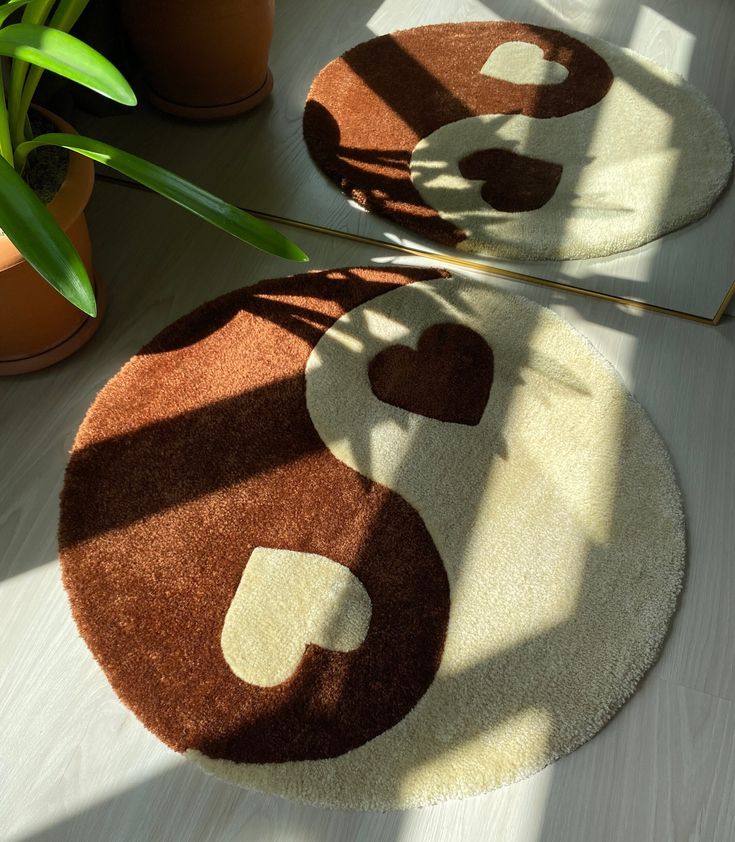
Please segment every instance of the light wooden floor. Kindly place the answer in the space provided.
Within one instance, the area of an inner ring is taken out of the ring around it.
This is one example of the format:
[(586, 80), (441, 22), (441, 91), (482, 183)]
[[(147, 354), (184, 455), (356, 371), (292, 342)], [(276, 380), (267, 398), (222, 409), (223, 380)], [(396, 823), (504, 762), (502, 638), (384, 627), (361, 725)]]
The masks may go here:
[[(735, 840), (735, 655), (735, 319), (727, 317), (719, 328), (705, 327), (506, 281), (488, 281), (550, 306), (579, 329), (616, 367), (668, 443), (685, 497), (689, 546), (689, 571), (683, 599), (661, 659), (620, 714), (590, 743), (530, 779), (484, 796), (406, 813), (368, 814), (321, 810), (241, 790), (209, 778), (163, 746), (120, 704), (76, 632), (59, 579), (56, 539), (59, 491), (72, 438), (95, 394), (131, 354), (160, 328), (204, 300), (257, 279), (299, 271), (297, 267), (241, 247), (156, 198), (107, 185), (98, 186), (89, 212), (99, 273), (110, 289), (108, 317), (94, 341), (70, 361), (35, 375), (0, 381), (0, 728), (0, 839), (18, 842), (241, 842), (446, 842), (450, 840), (526, 842), (728, 842)], [(312, 257), (311, 268), (393, 262), (389, 253), (317, 235), (288, 231)], [(294, 206), (302, 217), (310, 207), (307, 193)], [(557, 5), (582, 10), (585, 4), (559, 1)]]

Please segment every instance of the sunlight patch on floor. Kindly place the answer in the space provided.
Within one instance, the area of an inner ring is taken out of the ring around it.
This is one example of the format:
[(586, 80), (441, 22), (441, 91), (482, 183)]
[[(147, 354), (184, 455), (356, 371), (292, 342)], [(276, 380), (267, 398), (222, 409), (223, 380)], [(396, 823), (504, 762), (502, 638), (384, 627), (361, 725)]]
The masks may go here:
[[(416, 9), (410, 7), (402, 0), (384, 0), (365, 24), (366, 29), (376, 35), (381, 35), (400, 29), (431, 23), (456, 22), (457, 18), (456, 10), (452, 4), (434, 4), (434, 8), (424, 10), (417, 20)], [(462, 16), (463, 20), (485, 20), (502, 19), (502, 15), (495, 13), (483, 0), (467, 0), (463, 3)], [(407, 22), (397, 25), (395, 21), (400, 21), (408, 17), (413, 17), (413, 22)], [(405, 14), (410, 9), (409, 15)]]
[[(697, 39), (694, 35), (656, 10), (645, 5), (641, 5), (628, 45), (630, 49), (648, 56), (664, 66), (685, 77), (688, 75)], [(656, 32), (657, 36), (652, 44), (651, 32)]]

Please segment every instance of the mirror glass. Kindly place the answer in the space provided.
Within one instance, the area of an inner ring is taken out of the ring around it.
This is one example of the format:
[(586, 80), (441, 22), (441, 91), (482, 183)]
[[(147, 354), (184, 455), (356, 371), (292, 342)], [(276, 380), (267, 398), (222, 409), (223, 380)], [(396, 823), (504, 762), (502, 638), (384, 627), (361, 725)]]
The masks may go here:
[[(706, 216), (645, 244), (602, 257), (546, 260), (486, 256), (465, 243), (461, 249), (445, 246), (386, 217), (366, 211), (348, 197), (315, 165), (304, 141), (302, 123), (304, 104), (313, 80), (327, 63), (355, 45), (380, 35), (432, 23), (514, 19), (599, 39), (630, 50), (681, 76), (702, 92), (724, 121), (731, 138), (735, 135), (735, 100), (730, 69), (735, 65), (735, 5), (729, 0), (705, 0), (697, 5), (680, 0), (595, 0), (577, 5), (554, 0), (361, 0), (355, 3), (332, 0), (307, 5), (299, 0), (278, 0), (270, 64), (276, 84), (270, 99), (249, 114), (227, 123), (195, 124), (167, 117), (144, 105), (133, 114), (93, 120), (96, 135), (171, 167), (244, 207), (394, 245), (438, 253), (534, 278), (712, 319), (735, 279), (735, 191), (729, 183)], [(675, 195), (696, 202), (704, 178), (692, 175), (686, 163), (712, 151), (711, 128), (706, 119), (683, 118), (679, 100), (657, 96), (657, 88), (634, 74), (625, 80), (645, 107), (629, 115), (630, 135), (604, 120), (589, 121), (595, 105), (564, 119), (577, 120), (566, 136), (564, 156), (598, 157), (604, 149), (619, 156), (619, 145), (630, 142), (628, 185), (612, 185), (607, 197), (576, 184), (576, 201), (611, 201), (610, 237), (626, 225), (619, 213), (650, 189), (655, 191), (646, 223), (667, 225), (676, 214)], [(416, 54), (401, 57), (396, 74), (383, 73), (379, 85), (367, 80), (384, 104), (385, 119), (366, 113), (356, 98), (351, 118), (379, 134), (390, 120), (420, 121), (430, 105), (415, 76), (430, 74), (431, 64)], [(665, 154), (674, 159), (656, 180), (650, 175), (657, 162), (636, 150), (635, 136), (645, 121), (659, 119), (671, 131)], [(543, 61), (527, 51), (516, 58), (517, 83), (528, 86), (541, 74), (553, 84), (564, 84), (564, 62)], [(431, 136), (436, 142), (415, 166), (425, 168), (421, 196), (431, 195), (433, 155), (462, 149), (451, 125)], [(483, 186), (482, 165), (477, 155), (463, 154), (460, 161), (477, 195)], [(508, 131), (507, 149), (513, 149), (514, 120), (527, 119), (511, 115), (508, 127), (480, 126), (480, 131)], [(585, 230), (555, 232), (559, 242), (585, 243)], [(506, 172), (518, 163), (508, 150), (503, 160), (488, 162)], [(370, 151), (353, 149), (355, 167), (364, 166)], [(490, 55), (480, 72), (502, 76)], [(554, 181), (553, 167), (532, 177)], [(402, 72), (408, 62), (417, 72)], [(588, 240), (598, 236), (590, 227)], [(298, 241), (298, 231), (286, 232)]]

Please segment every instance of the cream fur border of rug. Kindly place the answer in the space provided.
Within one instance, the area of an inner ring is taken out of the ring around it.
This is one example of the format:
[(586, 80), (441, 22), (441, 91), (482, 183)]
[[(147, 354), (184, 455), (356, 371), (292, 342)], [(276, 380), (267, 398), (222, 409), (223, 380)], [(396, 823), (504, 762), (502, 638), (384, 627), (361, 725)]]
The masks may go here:
[[(539, 119), (518, 115), (481, 115), (445, 125), (418, 143), (411, 156), (411, 179), (425, 202), (444, 218), (465, 232), (467, 238), (458, 245), (459, 250), (510, 259), (555, 260), (601, 257), (638, 247), (705, 216), (728, 183), (732, 170), (733, 152), (726, 124), (704, 94), (685, 79), (635, 52), (580, 33), (567, 32), (596, 51), (608, 63), (615, 77), (611, 88), (598, 104), (562, 118)], [(459, 171), (459, 161), (470, 153), (487, 148), (499, 148), (563, 165), (562, 178), (552, 198), (538, 210), (509, 214), (495, 210), (479, 195), (484, 183), (465, 179)]]
[[(408, 285), (358, 307), (338, 320), (317, 344), (307, 364), (307, 402), (317, 431), (338, 459), (402, 494), (421, 514), (446, 564), (452, 601), (445, 653), (433, 684), (412, 711), (391, 730), (338, 758), (277, 764), (237, 764), (187, 752), (204, 770), (243, 786), (323, 806), (364, 809), (404, 809), (477, 794), (526, 777), (586, 742), (616, 713), (657, 658), (675, 610), (684, 575), (685, 537), (681, 496), (665, 446), (647, 416), (610, 366), (588, 341), (547, 308), (468, 279), (456, 278)], [(478, 427), (434, 421), (382, 403), (372, 394), (366, 372), (369, 359), (391, 343), (413, 346), (429, 324), (454, 321), (470, 326), (487, 340), (495, 354), (495, 375), (486, 410)]]

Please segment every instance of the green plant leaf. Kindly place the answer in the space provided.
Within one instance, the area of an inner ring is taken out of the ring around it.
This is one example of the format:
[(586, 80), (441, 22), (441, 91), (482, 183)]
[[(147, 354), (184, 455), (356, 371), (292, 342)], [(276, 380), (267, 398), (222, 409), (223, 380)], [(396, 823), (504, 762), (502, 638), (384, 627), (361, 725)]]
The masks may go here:
[[(22, 97), (29, 68), (28, 63), (15, 58), (11, 63), (8, 91), (8, 105), (11, 135), (15, 144), (19, 143), (26, 139), (24, 127), (30, 99), (23, 108), (22, 103)], [(45, 24), (55, 0), (32, 0), (24, 8), (21, 21), (22, 24)], [(37, 68), (33, 68), (40, 75), (43, 71)]]
[(43, 23), (48, 15), (56, 0), (31, 0), (24, 11), (22, 19), (23, 23)]
[(309, 258), (293, 243), (269, 225), (167, 170), (100, 141), (76, 135), (60, 133), (50, 133), (42, 135), (17, 147), (16, 153), (20, 160), (15, 163), (22, 165), (28, 153), (38, 146), (47, 145), (61, 146), (69, 150), (77, 152), (114, 169), (176, 203), (237, 238), (263, 251), (291, 260), (305, 261)]
[(0, 29), (0, 54), (14, 59), (32, 64), (60, 75), (125, 105), (135, 105), (137, 101), (134, 93), (121, 73), (104, 57), (82, 41), (68, 34), (49, 27), (33, 24), (19, 23)]
[(34, 0), (9, 0), (9, 2), (3, 4), (0, 8), (0, 25), (17, 9), (27, 5)]
[[(14, 61), (11, 72), (10, 85), (12, 96), (11, 122), (17, 144), (33, 135), (23, 130), (28, 111), (44, 70), (37, 66), (30, 67), (24, 62)], [(24, 22), (44, 24), (56, 30), (68, 33), (87, 6), (89, 0), (59, 0), (53, 11), (51, 18), (47, 20), (49, 8), (37, 9), (41, 16), (26, 20), (24, 15)]]
[(67, 299), (78, 308), (91, 316), (96, 316), (96, 305), (93, 289), (82, 261), (71, 243), (48, 210), (10, 164), (0, 157), (0, 227), (30, 265)]
[(54, 28), (65, 32), (69, 32), (71, 28), (76, 22), (88, 5), (89, 0), (59, 0), (58, 4), (55, 8), (48, 25)]

